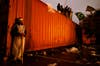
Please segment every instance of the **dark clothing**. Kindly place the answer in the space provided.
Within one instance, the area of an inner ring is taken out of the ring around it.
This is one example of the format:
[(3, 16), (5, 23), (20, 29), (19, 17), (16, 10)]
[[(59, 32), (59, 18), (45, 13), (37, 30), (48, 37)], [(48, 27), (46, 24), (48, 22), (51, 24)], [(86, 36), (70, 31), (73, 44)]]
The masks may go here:
[(77, 42), (78, 46), (82, 46), (82, 42), (83, 44), (82, 39), (82, 30), (79, 24), (78, 26), (76, 23), (76, 30)]

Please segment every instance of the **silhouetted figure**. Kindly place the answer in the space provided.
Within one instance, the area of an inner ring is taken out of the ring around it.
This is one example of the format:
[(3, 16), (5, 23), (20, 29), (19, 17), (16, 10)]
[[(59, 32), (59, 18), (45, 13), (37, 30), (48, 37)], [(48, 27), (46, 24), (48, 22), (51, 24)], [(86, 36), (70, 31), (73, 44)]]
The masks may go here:
[(61, 13), (63, 13), (64, 9), (62, 5), (61, 4), (60, 9)]
[(81, 26), (75, 23), (75, 28), (77, 40), (76, 46), (79, 50), (80, 51), (79, 54), (78, 59), (81, 59), (82, 57), (82, 43), (83, 45), (82, 36), (82, 30)]
[(82, 27), (81, 29), (80, 25), (76, 24), (76, 31), (77, 41), (77, 45), (80, 49), (82, 46), (82, 42), (83, 44), (82, 39)]
[(23, 55), (24, 51), (25, 39), (26, 32), (25, 31), (25, 27), (23, 23), (22, 22), (23, 19), (21, 18), (17, 18), (16, 17), (15, 22), (12, 27), (11, 32), (12, 39), (12, 43), (11, 47), (12, 45), (11, 50), (11, 56), (13, 56), (13, 60), (16, 61), (21, 61), (23, 64)]
[(66, 13), (67, 12), (69, 7), (67, 5), (64, 9), (64, 13)]
[(70, 18), (72, 18), (72, 15), (73, 13), (70, 7), (66, 6), (67, 7), (62, 7), (64, 6), (60, 5), (60, 2), (59, 4), (58, 2), (57, 9), (59, 12), (60, 13), (61, 13), (67, 17)]
[(66, 17), (71, 18), (72, 18), (72, 13), (73, 13), (70, 7), (66, 6), (67, 7), (63, 8), (63, 12)]
[(64, 6), (60, 5), (60, 3), (59, 4), (58, 2), (57, 9), (61, 14), (63, 11), (63, 7)]
[(58, 3), (57, 8), (58, 11), (62, 10), (60, 8), (60, 3)]

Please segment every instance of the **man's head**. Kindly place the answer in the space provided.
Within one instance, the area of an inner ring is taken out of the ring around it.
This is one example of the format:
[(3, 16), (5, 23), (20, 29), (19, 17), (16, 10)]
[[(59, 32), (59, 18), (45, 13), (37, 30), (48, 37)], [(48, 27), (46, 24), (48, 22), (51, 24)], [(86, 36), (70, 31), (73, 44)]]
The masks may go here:
[(17, 18), (15, 20), (16, 25), (17, 24), (23, 24), (23, 18), (21, 17)]

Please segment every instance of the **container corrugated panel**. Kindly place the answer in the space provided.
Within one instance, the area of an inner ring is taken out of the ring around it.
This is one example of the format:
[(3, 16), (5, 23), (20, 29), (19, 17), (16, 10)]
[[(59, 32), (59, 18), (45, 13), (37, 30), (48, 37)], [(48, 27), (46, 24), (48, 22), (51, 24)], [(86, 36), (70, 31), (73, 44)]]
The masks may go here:
[(59, 13), (53, 9), (52, 9), (42, 2), (38, 0), (32, 0), (32, 8), (31, 21), (30, 28), (31, 26), (30, 31), (31, 29), (31, 34), (30, 34), (31, 36), (30, 41), (31, 39), (30, 44), (30, 48), (28, 49), (33, 50), (39, 50), (43, 49), (52, 48), (63, 46), (67, 46), (72, 44), (74, 43), (76, 39), (74, 38), (76, 38), (75, 31), (75, 27), (71, 20), (66, 17), (60, 13)]

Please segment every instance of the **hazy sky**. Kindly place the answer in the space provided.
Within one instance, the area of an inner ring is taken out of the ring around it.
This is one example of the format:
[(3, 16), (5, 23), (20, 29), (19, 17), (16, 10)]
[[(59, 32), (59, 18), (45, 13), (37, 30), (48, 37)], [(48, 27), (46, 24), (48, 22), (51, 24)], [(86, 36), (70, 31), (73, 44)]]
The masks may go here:
[[(77, 12), (81, 11), (82, 12), (85, 14), (86, 13), (85, 8), (86, 10), (87, 5), (89, 5), (97, 9), (100, 9), (100, 0), (40, 0), (42, 1), (46, 3), (47, 3), (51, 4), (54, 9), (56, 9), (57, 4), (60, 3), (64, 6), (62, 7), (65, 7), (67, 5), (72, 8), (72, 10), (74, 13)], [(73, 22), (74, 20), (77, 24), (79, 22), (76, 16), (74, 14), (73, 18)]]

